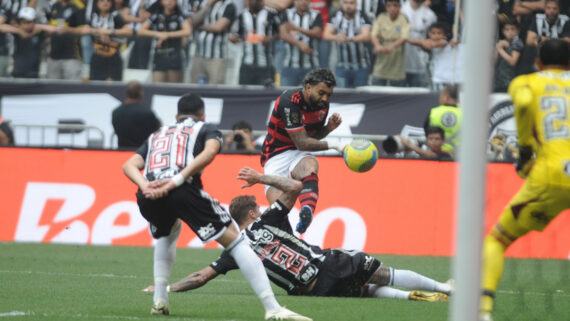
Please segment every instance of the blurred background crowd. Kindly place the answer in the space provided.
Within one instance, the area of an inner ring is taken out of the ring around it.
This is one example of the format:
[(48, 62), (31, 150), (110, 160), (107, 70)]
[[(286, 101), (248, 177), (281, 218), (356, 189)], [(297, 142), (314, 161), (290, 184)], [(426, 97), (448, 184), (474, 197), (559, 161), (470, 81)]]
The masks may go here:
[[(337, 75), (338, 87), (351, 88), (365, 86), (421, 87), (439, 91), (446, 84), (461, 84), (463, 42), (461, 1), (457, 0), (3, 0), (0, 9), (0, 77), (119, 81), (137, 79), (141, 81), (232, 85), (297, 86), (308, 71), (318, 67), (330, 68)], [(544, 39), (561, 38), (570, 41), (570, 24), (566, 24), (570, 0), (496, 0), (496, 11), (492, 13), (497, 24), (495, 62), (494, 92), (504, 92), (513, 76), (535, 71), (536, 48)]]

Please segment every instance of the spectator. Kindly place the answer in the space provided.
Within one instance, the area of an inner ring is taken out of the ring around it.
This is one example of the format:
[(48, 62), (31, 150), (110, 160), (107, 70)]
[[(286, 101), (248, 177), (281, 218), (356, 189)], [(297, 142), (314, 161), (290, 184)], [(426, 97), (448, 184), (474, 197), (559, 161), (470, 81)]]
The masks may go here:
[(446, 34), (449, 26), (440, 22), (436, 22), (429, 27), (429, 38), (424, 40), (418, 39), (409, 39), (409, 44), (417, 45), (426, 50), (431, 52), (431, 62), (430, 66), (431, 72), (431, 84), (432, 90), (441, 90), (444, 85), (458, 83), (462, 82), (462, 67), (461, 63), (462, 45), (456, 44), (453, 40), (448, 42)]
[(336, 42), (338, 60), (336, 65), (335, 74), (337, 82), (337, 86), (343, 88), (352, 88), (367, 85), (370, 72), (370, 58), (366, 43), (370, 41), (370, 21), (356, 9), (356, 0), (342, 0), (342, 11), (337, 12), (325, 29), (324, 40)]
[(437, 21), (450, 25), (454, 25), (455, 9), (455, 0), (429, 0), (429, 6), (434, 13), (435, 13), (437, 17)]
[(535, 14), (535, 18), (529, 28), (526, 39), (526, 46), (537, 47), (544, 41), (550, 39), (556, 39), (561, 38), (562, 33), (565, 24), (568, 19), (568, 15), (560, 14), (560, 9), (558, 0), (546, 0), (544, 8), (544, 13), (539, 13)]
[[(8, 76), (8, 67), (10, 60), (9, 54), (10, 52), (8, 38), (4, 32), (0, 32), (0, 77), (4, 77)], [(10, 19), (10, 12), (9, 1), (1, 1), (0, 6), (0, 26), (7, 25), (7, 23)]]
[(114, 9), (114, 0), (97, 0), (95, 9), (90, 19), (90, 25), (87, 25), (82, 28), (82, 33), (86, 35), (88, 34), (92, 35), (93, 53), (90, 63), (90, 80), (113, 80), (118, 81), (122, 80), (123, 64), (122, 58), (120, 54), (120, 46), (125, 43), (126, 38), (120, 38), (132, 35), (132, 30), (129, 25), (123, 20), (119, 12)]
[(323, 21), (323, 28), (321, 34), (321, 39), (319, 39), (319, 66), (323, 68), (330, 68), (330, 56), (331, 42), (323, 40), (324, 31), (326, 26), (330, 21), (330, 8), (333, 0), (310, 0), (310, 7), (311, 9), (319, 12)]
[(128, 68), (133, 69), (145, 69), (149, 68), (151, 45), (152, 47), (152, 38), (146, 37), (141, 37), (135, 36), (139, 28), (146, 20), (150, 18), (150, 13), (146, 10), (145, 1), (141, 0), (137, 0), (133, 1), (129, 1), (127, 6), (120, 11), (124, 21), (130, 23), (135, 35), (128, 40), (134, 42), (129, 58), (128, 64)]
[[(513, 6), (513, 14), (519, 22), (519, 36), (523, 42), (526, 42), (528, 31), (530, 27), (536, 19), (534, 13), (544, 13), (545, 0), (516, 0)], [(525, 46), (521, 55), (516, 71), (517, 75), (530, 73), (535, 71), (534, 67), (537, 47)]]
[(452, 152), (453, 153), (457, 147), (459, 142), (459, 133), (462, 120), (462, 111), (458, 106), (458, 87), (455, 85), (446, 85), (440, 92), (439, 101), (440, 105), (431, 109), (424, 122), (424, 128), (427, 138), (429, 127), (434, 126), (442, 128), (445, 134), (445, 142), (441, 150)]
[(426, 141), (427, 149), (420, 148), (418, 145), (404, 137), (398, 136), (399, 139), (406, 149), (411, 150), (415, 152), (421, 156), (427, 158), (435, 158), (439, 160), (448, 160), (452, 159), (453, 154), (449, 151), (442, 150), (442, 146), (446, 137), (444, 131), (441, 127), (431, 126), (426, 129)]
[(501, 24), (505, 23), (508, 19), (513, 19), (514, 17), (513, 11), (515, 4), (518, 0), (497, 0), (497, 18), (499, 23)]
[(5, 120), (1, 115), (0, 117), (0, 145), (15, 145), (15, 143), (13, 131), (9, 121)]
[(371, 41), (373, 45), (373, 53), (377, 55), (372, 75), (372, 85), (389, 86), (405, 86), (405, 69), (404, 44), (409, 36), (410, 30), (410, 25), (407, 17), (400, 13), (401, 6), (399, 0), (386, 0), (386, 12), (380, 14), (373, 24)]
[(224, 140), (223, 151), (259, 152), (262, 150), (258, 145), (254, 139), (252, 131), (252, 126), (247, 122), (242, 120), (235, 123), (232, 127), (233, 131), (225, 135)]
[(6, 24), (0, 25), (0, 32), (5, 33), (12, 33), (14, 37), (13, 69), (12, 72), (13, 77), (24, 78), (38, 78), (40, 62), (40, 57), (46, 36), (46, 31), (55, 31), (55, 28), (50, 26), (35, 24), (36, 12), (32, 7), (23, 7), (18, 14), (18, 22), (14, 25)]
[[(280, 78), (282, 71), (286, 54), (285, 49), (288, 45), (278, 37), (274, 43), (274, 50), (273, 65), (275, 69), (276, 74), (275, 76), (276, 86), (280, 86)], [(278, 12), (281, 17), (285, 10), (289, 8), (293, 5), (293, 0), (264, 0), (265, 6), (274, 9)]]
[[(410, 24), (410, 32), (409, 39), (419, 39), (424, 40), (427, 36), (429, 26), (437, 21), (437, 17), (429, 7), (425, 5), (425, 0), (408, 0), (403, 3), (401, 12), (408, 17)], [(404, 49), (405, 53), (406, 85), (410, 87), (428, 87), (427, 74), (428, 56), (426, 52), (419, 47), (415, 46), (410, 43), (406, 43)]]
[(385, 12), (385, 4), (386, 0), (357, 0), (357, 7), (359, 11), (369, 19), (369, 21), (374, 22), (380, 13)]
[(515, 67), (518, 62), (524, 47), (523, 43), (518, 36), (518, 26), (515, 19), (508, 19), (502, 26), (501, 30), (504, 37), (504, 39), (498, 41), (496, 45), (496, 58), (494, 80), (494, 92), (506, 92), (510, 82), (515, 76)]
[(237, 16), (236, 8), (232, 0), (205, 0), (200, 3), (199, 11), (192, 16), (192, 24), (196, 31), (194, 36), (196, 43), (196, 51), (191, 63), (190, 78), (190, 83), (226, 84), (226, 70), (228, 65), (227, 56), (227, 40), (231, 25)]
[(190, 24), (184, 17), (176, 1), (177, 0), (161, 0), (159, 10), (153, 12), (150, 18), (142, 24), (137, 33), (141, 36), (152, 37), (156, 38), (153, 61), (152, 74), (152, 78), (153, 82), (182, 82), (183, 78), (183, 71), (184, 57), (182, 39), (191, 35), (191, 28)]
[[(80, 55), (81, 49), (78, 36), (72, 33), (59, 34), (53, 34), (50, 38), (50, 50), (47, 65), (47, 78), (56, 79), (68, 79), (77, 80), (81, 79), (82, 64)], [(49, 24), (57, 27), (61, 30), (68, 27), (73, 28), (84, 25), (84, 19), (81, 14), (81, 10), (84, 7), (81, 2), (73, 2), (70, 0), (58, 0), (52, 6), (49, 15)]]
[[(524, 36), (523, 40), (525, 41), (526, 46), (520, 59), (520, 66), (518, 66), (518, 74), (524, 74), (536, 72), (535, 61), (539, 44), (548, 39), (559, 39), (563, 38), (564, 30), (564, 26), (569, 17), (564, 14), (560, 14), (560, 8), (558, 0), (531, 1), (521, 2), (515, 11), (527, 14), (521, 18), (521, 36)], [(524, 31), (526, 28), (526, 36)]]
[(297, 86), (301, 84), (304, 77), (308, 72), (319, 66), (319, 41), (323, 27), (323, 23), (322, 18), (319, 12), (309, 8), (310, 0), (295, 0), (295, 6), (285, 11), (282, 17), (282, 23), (280, 27), (280, 36), (283, 41), (287, 43), (285, 61), (281, 77), (281, 86)]
[(239, 84), (248, 85), (268, 85), (273, 83), (275, 71), (272, 65), (273, 59), (273, 42), (278, 36), (278, 28), (280, 24), (280, 19), (277, 11), (263, 6), (263, 0), (251, 0), (248, 8), (241, 13), (238, 19), (237, 28), (237, 34), (230, 34), (229, 40), (235, 43), (243, 41), (243, 53), (239, 76)]
[(141, 83), (137, 81), (131, 81), (127, 84), (125, 93), (126, 95), (124, 103), (112, 111), (112, 121), (113, 127), (118, 139), (118, 144), (119, 148), (136, 148), (142, 145), (147, 137), (153, 132), (157, 130), (160, 126), (160, 122), (150, 108), (141, 104), (143, 96), (143, 92)]

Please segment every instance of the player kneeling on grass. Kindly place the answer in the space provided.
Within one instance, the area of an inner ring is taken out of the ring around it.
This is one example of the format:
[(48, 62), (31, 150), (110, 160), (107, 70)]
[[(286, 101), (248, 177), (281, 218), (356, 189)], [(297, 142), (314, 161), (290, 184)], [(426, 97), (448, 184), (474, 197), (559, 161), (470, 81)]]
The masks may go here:
[[(266, 320), (287, 320), (308, 321), (312, 320), (280, 306), (276, 300), (260, 260), (244, 240), (227, 211), (223, 208), (202, 189), (201, 172), (212, 161), (221, 148), (222, 134), (214, 125), (205, 123), (204, 102), (197, 94), (186, 94), (179, 99), (176, 123), (161, 128), (150, 136), (147, 140), (123, 166), (124, 174), (138, 186), (137, 199), (141, 214), (150, 224), (151, 235), (156, 239), (154, 258), (154, 283), (156, 288), (151, 314), (169, 315), (167, 285), (176, 254), (176, 244), (180, 231), (182, 219), (204, 242), (216, 240), (226, 249), (225, 253), (233, 258), (264, 306)], [(140, 173), (144, 168), (144, 175)]]
[[(448, 301), (448, 296), (453, 290), (452, 282), (441, 283), (412, 271), (400, 270), (385, 266), (372, 256), (360, 251), (339, 249), (324, 249), (309, 244), (295, 236), (288, 220), (288, 215), (303, 185), (300, 181), (283, 177), (261, 174), (247, 167), (239, 171), (238, 178), (247, 182), (246, 187), (259, 183), (269, 185), (285, 192), (262, 214), (253, 196), (238, 196), (231, 201), (230, 213), (239, 226), (240, 230), (244, 230), (250, 241), (250, 245), (261, 259), (269, 277), (274, 283), (287, 291), (291, 295), (354, 297), (363, 296), (404, 299), (435, 302)], [(176, 292), (191, 290), (202, 286), (217, 276), (239, 267), (228, 252), (224, 251), (220, 257), (209, 266), (169, 286), (169, 291)], [(392, 285), (415, 290), (409, 291), (395, 289)], [(151, 292), (152, 286), (143, 290)], [(421, 292), (417, 290), (426, 290), (434, 293)]]

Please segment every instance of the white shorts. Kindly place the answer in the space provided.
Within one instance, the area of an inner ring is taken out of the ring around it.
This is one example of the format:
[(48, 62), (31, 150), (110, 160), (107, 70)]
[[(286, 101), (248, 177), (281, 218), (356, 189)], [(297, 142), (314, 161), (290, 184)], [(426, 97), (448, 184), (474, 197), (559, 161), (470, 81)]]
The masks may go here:
[[(288, 150), (284, 152), (274, 156), (268, 159), (263, 168), (265, 175), (274, 175), (282, 177), (292, 178), (291, 174), (293, 170), (301, 160), (305, 157), (315, 157), (307, 151), (292, 150)], [(269, 189), (270, 185), (265, 185), (265, 193)]]

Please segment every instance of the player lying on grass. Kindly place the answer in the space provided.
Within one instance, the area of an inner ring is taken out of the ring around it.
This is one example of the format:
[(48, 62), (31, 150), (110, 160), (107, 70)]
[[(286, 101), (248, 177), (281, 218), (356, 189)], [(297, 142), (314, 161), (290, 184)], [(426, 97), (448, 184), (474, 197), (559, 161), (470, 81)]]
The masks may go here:
[[(250, 241), (250, 245), (261, 259), (271, 281), (293, 295), (352, 297), (376, 297), (404, 299), (435, 302), (448, 301), (448, 296), (452, 291), (452, 282), (441, 283), (412, 271), (400, 270), (385, 266), (375, 258), (363, 252), (340, 249), (324, 249), (307, 243), (294, 235), (288, 219), (288, 214), (302, 188), (302, 183), (296, 180), (272, 175), (263, 175), (250, 168), (245, 167), (239, 171), (238, 178), (248, 182), (242, 187), (247, 187), (260, 183), (273, 186), (284, 192), (262, 215), (254, 196), (238, 196), (230, 202), (230, 213), (239, 226), (240, 230), (244, 230)], [(219, 275), (238, 268), (233, 258), (225, 250), (218, 259), (210, 265), (169, 286), (169, 292), (180, 292), (199, 288)], [(391, 287), (395, 286), (414, 290), (409, 292)], [(152, 291), (154, 287), (150, 286), (142, 291)], [(422, 292), (418, 290), (430, 291), (435, 293)]]

